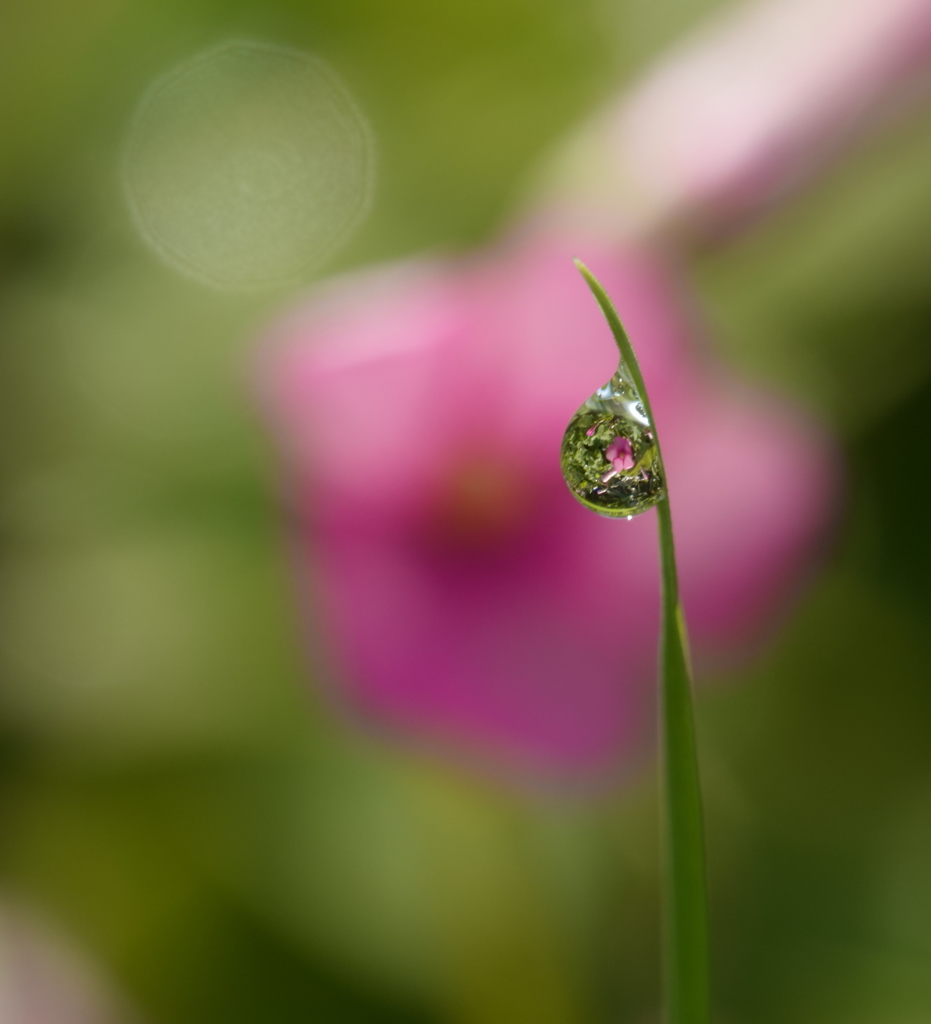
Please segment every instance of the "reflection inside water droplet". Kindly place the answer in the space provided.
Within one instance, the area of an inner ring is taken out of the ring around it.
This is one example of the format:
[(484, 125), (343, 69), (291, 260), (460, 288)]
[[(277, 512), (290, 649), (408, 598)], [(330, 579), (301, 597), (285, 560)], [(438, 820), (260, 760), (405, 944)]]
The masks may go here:
[(570, 490), (581, 503), (602, 515), (629, 519), (653, 506), (664, 496), (664, 475), (651, 424), (629, 372), (622, 360), (613, 378), (589, 398), (573, 417), (564, 434), (561, 452), (562, 471)]

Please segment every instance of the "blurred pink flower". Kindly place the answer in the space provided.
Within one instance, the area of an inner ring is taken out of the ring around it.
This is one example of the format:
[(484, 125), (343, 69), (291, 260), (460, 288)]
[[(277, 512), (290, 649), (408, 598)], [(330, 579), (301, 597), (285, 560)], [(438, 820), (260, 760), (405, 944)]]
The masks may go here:
[(615, 99), (579, 132), (559, 163), (556, 192), (544, 204), (567, 207), (570, 218), (585, 217), (607, 237), (647, 237), (672, 231), (680, 238), (715, 236), (754, 217), (796, 189), (885, 116), (928, 92), (931, 81), (931, 2), (927, 0), (753, 0), (727, 7), (663, 55), (630, 90)]
[(411, 739), (514, 774), (571, 782), (605, 777), (650, 740), (658, 613), (658, 569), (653, 512), (624, 524), (597, 517), (574, 501), (560, 475), (559, 452), (562, 431), (580, 403), (613, 375), (617, 353), (601, 314), (568, 257), (581, 251), (616, 300), (638, 351), (661, 433), (674, 506), (684, 598), (699, 665), (748, 648), (804, 577), (831, 508), (835, 477), (833, 452), (821, 430), (796, 409), (727, 375), (693, 347), (691, 313), (675, 269), (652, 254), (576, 245), (577, 239), (530, 232), (478, 261), (432, 261), (356, 274), (331, 284), (274, 328), (262, 368), (265, 405), (284, 450), (284, 468), (297, 539), (297, 569), (339, 693), (359, 716)]

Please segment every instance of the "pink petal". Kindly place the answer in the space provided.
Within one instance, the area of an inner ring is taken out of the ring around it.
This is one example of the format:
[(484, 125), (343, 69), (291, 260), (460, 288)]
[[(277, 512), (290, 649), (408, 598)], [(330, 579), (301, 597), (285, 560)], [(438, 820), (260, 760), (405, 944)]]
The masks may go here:
[(931, 74), (931, 4), (926, 0), (755, 0), (725, 9), (665, 54), (647, 74), (578, 136), (565, 162), (573, 173), (562, 176), (560, 200), (586, 212), (592, 225), (600, 225), (605, 237), (658, 235), (673, 227), (711, 236), (763, 211), (804, 182), (891, 111), (927, 93)]

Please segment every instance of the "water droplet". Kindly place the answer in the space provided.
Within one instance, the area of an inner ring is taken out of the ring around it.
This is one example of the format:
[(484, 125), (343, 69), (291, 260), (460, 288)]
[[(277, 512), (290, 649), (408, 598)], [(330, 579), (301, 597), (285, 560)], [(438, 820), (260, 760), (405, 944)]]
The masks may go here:
[(564, 477), (572, 493), (585, 506), (602, 515), (629, 519), (655, 505), (664, 495), (664, 474), (652, 427), (630, 373), (622, 359), (615, 376), (583, 404), (572, 418), (564, 434), (561, 452), (561, 464)]
[(143, 97), (129, 130), (122, 167), (126, 193), (137, 225), (146, 241), (173, 267), (206, 283), (225, 289), (248, 289), (301, 282), (337, 249), (368, 210), (374, 175), (374, 145), (367, 123), (339, 76), (320, 59), (302, 52), (259, 43), (232, 41), (201, 54), (157, 80)]

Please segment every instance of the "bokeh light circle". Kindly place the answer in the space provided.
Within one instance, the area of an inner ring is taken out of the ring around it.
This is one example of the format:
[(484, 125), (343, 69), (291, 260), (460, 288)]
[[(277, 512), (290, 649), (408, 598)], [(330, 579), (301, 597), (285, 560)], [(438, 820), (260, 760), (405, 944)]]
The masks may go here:
[(131, 124), (122, 162), (125, 188), (135, 220), (146, 241), (171, 265), (197, 279), (224, 289), (250, 289), (298, 281), (322, 263), (359, 223), (370, 203), (374, 177), (374, 144), (366, 120), (339, 77), (322, 60), (298, 51), (260, 43), (235, 41), (204, 52), (155, 81), (143, 97)]

